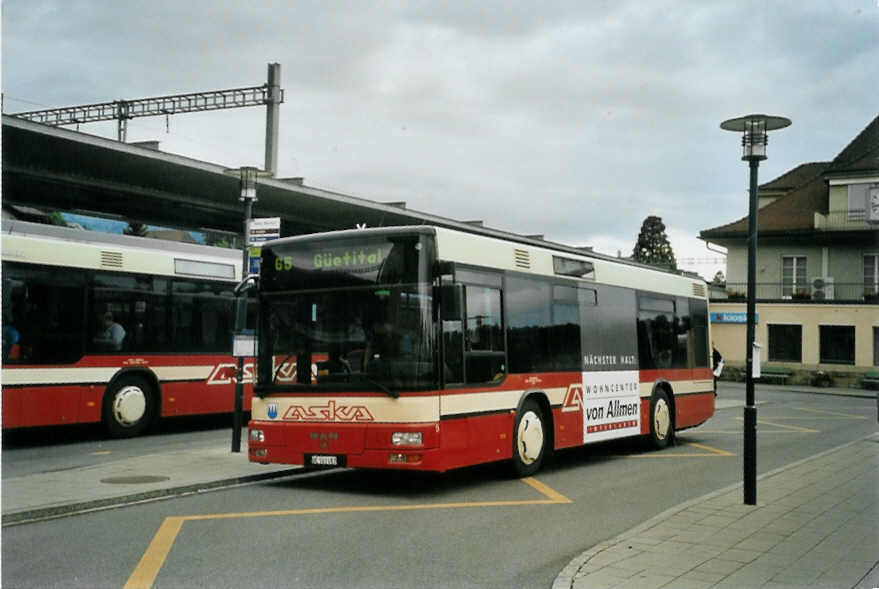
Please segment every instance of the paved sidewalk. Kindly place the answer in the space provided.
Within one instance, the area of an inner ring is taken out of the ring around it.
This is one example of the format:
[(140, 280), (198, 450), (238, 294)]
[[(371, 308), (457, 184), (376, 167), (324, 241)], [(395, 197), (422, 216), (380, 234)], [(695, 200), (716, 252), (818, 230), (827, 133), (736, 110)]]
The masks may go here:
[[(778, 384), (757, 382), (755, 384), (757, 397), (759, 398), (760, 393), (771, 392), (782, 392), (801, 393), (821, 395), (840, 396), (879, 399), (879, 390), (875, 389), (850, 388), (840, 387), (819, 387), (808, 385), (796, 385)], [(720, 381), (720, 385), (724, 387), (735, 387), (744, 392), (746, 386), (744, 382)]]
[(214, 488), (280, 477), (297, 472), (301, 468), (287, 465), (261, 465), (248, 462), (245, 441), (242, 453), (232, 453), (227, 443), (171, 451), (117, 460), (95, 465), (28, 474), (2, 479), (2, 522), (4, 526), (148, 500), (204, 491)]
[(736, 589), (747, 588), (788, 589), (810, 587), (839, 589), (879, 587), (879, 433), (758, 477), (757, 506), (743, 506), (743, 492), (740, 484), (678, 506), (621, 535), (593, 547), (578, 556), (557, 576), (552, 589), (654, 588), (697, 589)]

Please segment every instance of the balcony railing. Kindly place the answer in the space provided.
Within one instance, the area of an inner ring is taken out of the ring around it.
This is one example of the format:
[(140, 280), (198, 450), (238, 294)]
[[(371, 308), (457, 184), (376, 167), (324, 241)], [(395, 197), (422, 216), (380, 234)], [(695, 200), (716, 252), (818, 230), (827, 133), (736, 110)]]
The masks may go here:
[(870, 220), (867, 215), (867, 211), (863, 209), (850, 209), (852, 210), (831, 211), (826, 214), (814, 213), (814, 226), (816, 230), (827, 231), (879, 231), (879, 222)]
[[(810, 303), (858, 303), (879, 304), (879, 289), (874, 285), (866, 285), (862, 282), (854, 283), (843, 283), (837, 282), (814, 285), (810, 284), (793, 286), (789, 284), (757, 282), (755, 296), (759, 300)], [(727, 282), (725, 291), (714, 287), (711, 296), (712, 300), (745, 301), (747, 294), (747, 283), (731, 283)]]

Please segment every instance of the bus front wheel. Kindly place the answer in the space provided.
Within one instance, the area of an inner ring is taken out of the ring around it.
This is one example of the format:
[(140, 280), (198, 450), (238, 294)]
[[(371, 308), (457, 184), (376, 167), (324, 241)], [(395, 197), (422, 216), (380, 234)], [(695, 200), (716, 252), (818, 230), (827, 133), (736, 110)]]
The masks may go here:
[(673, 411), (667, 393), (659, 387), (654, 393), (651, 399), (650, 424), (650, 436), (653, 446), (658, 449), (662, 449), (668, 446), (674, 435), (673, 418)]
[(528, 399), (523, 404), (516, 417), (513, 432), (513, 449), (512, 466), (515, 476), (524, 477), (533, 475), (540, 467), (546, 453), (546, 446), (547, 440), (545, 418), (539, 405), (533, 399)]
[(144, 432), (152, 421), (155, 411), (155, 403), (151, 388), (144, 378), (132, 376), (121, 378), (110, 386), (104, 396), (102, 414), (104, 424), (111, 436), (115, 438), (125, 438), (137, 436)]

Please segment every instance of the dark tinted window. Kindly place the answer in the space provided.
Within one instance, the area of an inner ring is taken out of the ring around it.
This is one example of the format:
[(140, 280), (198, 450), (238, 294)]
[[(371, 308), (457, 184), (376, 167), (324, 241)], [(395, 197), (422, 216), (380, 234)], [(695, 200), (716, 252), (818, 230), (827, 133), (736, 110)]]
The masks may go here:
[(638, 325), (638, 345), (641, 369), (667, 369), (673, 367), (675, 352), (678, 347), (675, 330), (675, 305), (673, 300), (642, 295), (639, 298)]
[(581, 365), (579, 304), (577, 288), (570, 286), (556, 286), (552, 287), (553, 291), (552, 314), (552, 324), (550, 336), (550, 349), (552, 356), (552, 365), (554, 370), (564, 370), (579, 371)]
[(693, 335), (693, 326), (689, 312), (689, 300), (682, 298), (678, 298), (676, 302), (675, 327), (675, 346), (673, 351), (672, 368), (688, 368), (692, 366), (692, 360), (689, 355), (694, 351), (692, 339)]
[(709, 367), (708, 337), (708, 320), (707, 301), (700, 299), (689, 299), (689, 313), (691, 328), (689, 341), (693, 349), (692, 356), (693, 362), (692, 367)]
[[(77, 361), (83, 354), (83, 320), (85, 309), (85, 287), (84, 276), (81, 271), (56, 268), (25, 267), (11, 264), (3, 264), (3, 314), (4, 360), (33, 364), (71, 363)], [(6, 356), (16, 341), (18, 348), (14, 356)]]
[(171, 341), (168, 332), (168, 279), (143, 276), (120, 275), (97, 273), (90, 280), (91, 293), (88, 316), (87, 349), (95, 353), (118, 352), (167, 352)]
[(768, 361), (791, 362), (801, 362), (802, 354), (802, 326), (798, 325), (768, 325)]
[[(508, 319), (508, 353), (511, 372), (579, 370), (581, 365), (580, 354), (580, 315), (577, 288), (572, 286), (554, 285), (544, 279), (514, 276), (507, 278), (505, 295), (507, 299)], [(595, 292), (590, 291), (592, 300)]]
[(173, 298), (170, 329), (175, 350), (181, 352), (231, 352), (232, 331), (234, 324), (234, 297), (230, 285), (175, 280), (172, 284)]
[(552, 314), (551, 285), (547, 282), (537, 279), (513, 276), (506, 280), (506, 292), (508, 315), (508, 353), (511, 373), (519, 373), (549, 370), (551, 365), (551, 336)]
[(855, 326), (822, 326), (820, 328), (820, 349), (819, 362), (829, 364), (841, 364), (854, 365), (855, 361)]
[(466, 320), (465, 359), (466, 379), (467, 383), (477, 383), (497, 381), (503, 378), (505, 372), (503, 331), (500, 289), (470, 285), (466, 285)]

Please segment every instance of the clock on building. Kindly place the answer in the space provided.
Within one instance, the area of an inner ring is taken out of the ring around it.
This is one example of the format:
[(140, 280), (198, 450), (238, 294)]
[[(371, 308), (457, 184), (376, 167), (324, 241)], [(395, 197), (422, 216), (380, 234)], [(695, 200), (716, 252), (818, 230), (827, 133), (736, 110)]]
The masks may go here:
[(868, 218), (873, 221), (879, 221), (879, 186), (872, 186), (869, 191)]

